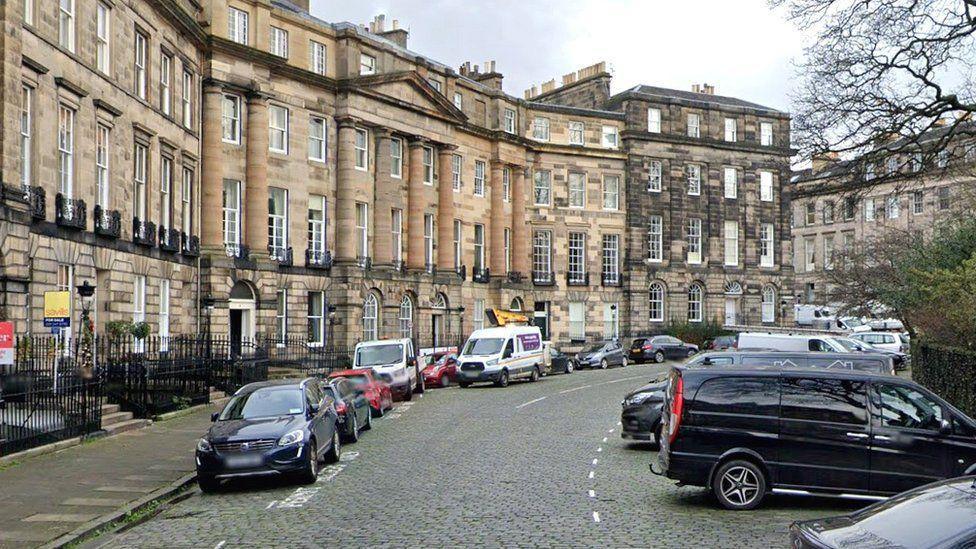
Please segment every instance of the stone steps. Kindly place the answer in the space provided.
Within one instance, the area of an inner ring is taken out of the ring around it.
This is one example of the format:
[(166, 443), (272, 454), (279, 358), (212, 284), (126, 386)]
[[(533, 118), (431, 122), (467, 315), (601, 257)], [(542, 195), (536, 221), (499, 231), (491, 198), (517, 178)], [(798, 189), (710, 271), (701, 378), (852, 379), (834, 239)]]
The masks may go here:
[(133, 419), (133, 414), (128, 412), (123, 412), (117, 411), (108, 413), (106, 414), (103, 410), (101, 425), (103, 429), (111, 425), (112, 425)]
[(103, 426), (106, 436), (110, 436), (133, 430), (142, 428), (151, 424), (151, 420), (145, 419), (129, 419), (124, 421), (120, 421), (107, 426)]

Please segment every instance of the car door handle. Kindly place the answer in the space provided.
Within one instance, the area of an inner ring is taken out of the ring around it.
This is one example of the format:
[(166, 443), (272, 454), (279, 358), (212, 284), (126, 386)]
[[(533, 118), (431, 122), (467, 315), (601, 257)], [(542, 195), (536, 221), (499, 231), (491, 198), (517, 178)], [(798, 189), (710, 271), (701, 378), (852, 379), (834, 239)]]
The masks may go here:
[(892, 437), (887, 436), (883, 435), (874, 435), (874, 440), (883, 441), (891, 441)]
[(848, 437), (861, 439), (870, 437), (869, 436), (869, 435), (865, 433), (851, 432), (847, 432), (846, 434)]

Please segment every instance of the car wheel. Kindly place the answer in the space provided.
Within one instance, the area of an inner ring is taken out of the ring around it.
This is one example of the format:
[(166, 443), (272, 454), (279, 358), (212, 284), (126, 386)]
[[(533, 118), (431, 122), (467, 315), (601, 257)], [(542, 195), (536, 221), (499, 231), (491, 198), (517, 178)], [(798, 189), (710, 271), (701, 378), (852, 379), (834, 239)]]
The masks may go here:
[(325, 456), (326, 462), (331, 463), (336, 463), (340, 460), (341, 454), (340, 436), (337, 430), (334, 430), (332, 443), (331, 447), (329, 451)]
[(358, 442), (359, 436), (359, 431), (358, 420), (354, 409), (351, 416), (351, 423), (346, 423), (351, 427), (346, 434), (348, 443), (354, 443)]
[(202, 493), (214, 493), (220, 488), (220, 481), (211, 476), (202, 475), (198, 475), (197, 482)]
[(534, 367), (531, 373), (530, 378), (530, 382), (535, 382), (539, 380), (540, 376), (539, 369), (538, 367)]
[(450, 384), (450, 379), (447, 375), (443, 375), (440, 379), (440, 383), (441, 387), (448, 387)]
[(315, 482), (318, 476), (318, 463), (317, 448), (314, 438), (309, 443), (307, 450), (307, 462), (304, 470), (301, 474), (301, 481), (306, 484), (310, 484)]
[(625, 368), (628, 364), (628, 359), (625, 357), (623, 357), (621, 362), (621, 366)]
[(712, 481), (712, 489), (720, 504), (727, 509), (734, 510), (748, 510), (757, 507), (764, 497), (767, 485), (764, 472), (752, 462), (743, 460), (733, 460), (722, 465), (715, 474)]
[(566, 363), (565, 370), (564, 368), (564, 373), (568, 374), (573, 372), (574, 370), (573, 362), (571, 360), (567, 360)]
[(381, 401), (379, 408), (372, 408), (371, 406), (370, 415), (373, 417), (382, 417), (384, 414), (384, 409)]
[(654, 359), (656, 363), (663, 363), (665, 359), (665, 357), (662, 351), (657, 351), (654, 356)]
[(653, 430), (653, 434), (655, 446), (660, 450), (660, 444), (663, 427), (663, 423), (658, 423)]
[(372, 426), (371, 420), (372, 416), (372, 414), (371, 409), (370, 411), (366, 416), (366, 422), (363, 428), (364, 432), (365, 431), (371, 430)]
[(693, 356), (696, 352), (694, 349), (689, 348), (687, 351), (687, 356), (689, 357)]
[(498, 380), (496, 382), (497, 387), (507, 387), (509, 383), (509, 375), (507, 370), (503, 370), (499, 376)]
[(458, 384), (459, 388), (464, 389), (469, 387), (470, 385), (470, 383), (466, 382), (458, 382)]
[(607, 369), (609, 365), (607, 360), (605, 358), (601, 360), (600, 364), (600, 368), (603, 369)]
[(403, 396), (404, 401), (410, 401), (412, 400), (413, 392), (413, 387), (409, 385), (409, 381), (408, 380), (408, 385), (405, 392), (404, 397)]
[(424, 377), (419, 373), (418, 374), (418, 379), (416, 391), (418, 393), (424, 393), (426, 388), (425, 383)]

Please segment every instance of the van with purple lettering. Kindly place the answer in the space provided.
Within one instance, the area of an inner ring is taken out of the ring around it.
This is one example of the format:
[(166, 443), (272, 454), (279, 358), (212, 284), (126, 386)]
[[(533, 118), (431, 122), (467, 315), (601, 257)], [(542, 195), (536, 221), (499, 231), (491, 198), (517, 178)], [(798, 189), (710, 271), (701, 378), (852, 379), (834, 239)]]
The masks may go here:
[(474, 331), (468, 339), (458, 357), (458, 372), (457, 377), (460, 388), (465, 388), (476, 382), (491, 382), (500, 387), (507, 386), (511, 379), (527, 379), (532, 382), (537, 381), (545, 370), (544, 348), (540, 329), (535, 326), (523, 326), (519, 325), (490, 328)]

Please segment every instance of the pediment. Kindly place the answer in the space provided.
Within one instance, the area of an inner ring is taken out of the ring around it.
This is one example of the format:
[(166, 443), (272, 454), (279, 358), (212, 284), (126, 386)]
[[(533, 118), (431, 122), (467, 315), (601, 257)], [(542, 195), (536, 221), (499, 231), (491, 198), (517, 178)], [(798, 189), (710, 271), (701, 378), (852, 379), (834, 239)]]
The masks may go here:
[(360, 78), (356, 81), (355, 86), (364, 93), (393, 103), (408, 109), (417, 110), (447, 118), (462, 123), (467, 117), (440, 93), (414, 71), (405, 72)]

